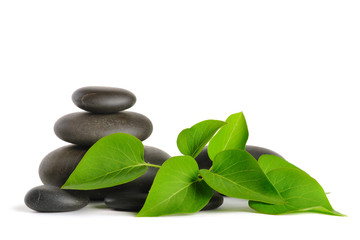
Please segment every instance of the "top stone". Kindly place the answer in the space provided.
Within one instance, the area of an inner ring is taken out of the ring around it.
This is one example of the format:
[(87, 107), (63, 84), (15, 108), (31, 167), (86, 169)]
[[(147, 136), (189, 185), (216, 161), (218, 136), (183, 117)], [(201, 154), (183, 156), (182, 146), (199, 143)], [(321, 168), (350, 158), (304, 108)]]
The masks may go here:
[(84, 110), (94, 113), (106, 114), (111, 113), (115, 113), (127, 109), (131, 107), (135, 104), (136, 100), (135, 95), (131, 92), (127, 90), (120, 88), (108, 87), (92, 86), (77, 89), (72, 95), (72, 99), (75, 105)]

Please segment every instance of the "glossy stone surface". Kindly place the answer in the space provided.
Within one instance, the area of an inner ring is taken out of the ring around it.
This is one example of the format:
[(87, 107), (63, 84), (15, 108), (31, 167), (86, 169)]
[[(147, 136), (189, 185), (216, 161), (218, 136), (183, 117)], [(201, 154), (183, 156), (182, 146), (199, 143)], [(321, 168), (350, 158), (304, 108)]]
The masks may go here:
[(61, 187), (66, 181), (77, 165), (85, 154), (89, 147), (83, 147), (75, 145), (68, 145), (59, 148), (51, 152), (45, 156), (41, 163), (39, 167), (39, 175), (42, 182), (46, 185), (51, 185)]
[(200, 170), (201, 169), (208, 169), (212, 166), (212, 162), (209, 157), (208, 154), (207, 149), (207, 145), (198, 155), (195, 159), (197, 162)]
[[(127, 211), (136, 212), (140, 211), (146, 200), (148, 193), (128, 192), (114, 192), (107, 195), (104, 200), (105, 204), (110, 208), (121, 211)], [(200, 210), (202, 211), (215, 209), (219, 207), (223, 204), (224, 198), (219, 193), (215, 192), (214, 193), (214, 194), (207, 205), (202, 209)]]
[(200, 211), (212, 210), (218, 208), (223, 204), (224, 198), (222, 195), (215, 191), (214, 192), (214, 193), (208, 204)]
[(148, 193), (133, 192), (126, 193), (128, 192), (114, 192), (112, 193), (111, 193), (105, 197), (104, 201), (107, 207), (117, 210), (122, 211), (139, 212), (142, 207), (144, 204), (147, 197)]
[[(94, 190), (87, 191), (88, 194), (91, 200), (102, 200), (109, 194), (113, 192), (121, 192), (119, 193), (128, 192), (137, 192), (148, 193), (155, 178), (156, 174), (159, 169), (152, 167), (148, 167), (148, 169), (143, 175), (136, 179), (130, 182), (117, 186), (109, 188)], [(166, 160), (170, 158), (170, 155), (160, 149), (154, 147), (148, 146), (144, 146), (144, 158), (145, 162), (158, 165), (162, 165)]]
[[(250, 145), (246, 145), (246, 151), (248, 151), (257, 161), (261, 155), (266, 154), (276, 155), (277, 156), (282, 157), (281, 155), (271, 150), (264, 148)], [(207, 151), (207, 146), (206, 146), (195, 159), (197, 162), (199, 166), (199, 169), (208, 169), (212, 166), (212, 162), (209, 157)]]
[(127, 90), (120, 88), (110, 87), (91, 86), (78, 89), (72, 94), (72, 99), (75, 105), (84, 110), (94, 113), (115, 113), (127, 109), (131, 107), (135, 104), (136, 100), (136, 96), (131, 92)]
[(43, 212), (61, 212), (72, 211), (80, 209), (84, 207), (88, 204), (89, 200), (87, 195), (79, 191), (75, 191), (63, 190), (57, 187), (53, 186), (44, 185), (35, 187), (28, 191), (24, 199), (26, 205), (30, 208), (36, 211)]
[[(39, 167), (39, 175), (42, 182), (46, 185), (51, 185), (61, 187), (66, 181), (72, 172), (85, 154), (88, 148), (86, 148), (74, 145), (68, 145), (57, 149), (45, 156)], [(106, 195), (114, 191), (127, 192), (148, 192), (159, 168), (149, 167), (147, 171), (141, 176), (133, 181), (117, 186), (109, 188), (85, 191), (89, 196), (91, 200), (103, 200)], [(162, 165), (166, 160), (170, 158), (170, 155), (163, 151), (157, 148), (149, 146), (144, 146), (144, 160), (149, 163), (153, 164)]]
[(125, 133), (130, 134), (138, 138), (142, 141), (146, 139), (151, 135), (153, 128), (151, 121), (145, 116), (136, 112), (124, 111), (119, 113), (107, 114), (95, 114), (84, 112), (77, 112), (66, 115), (57, 120), (54, 126), (55, 134), (61, 139), (67, 142), (84, 146), (90, 146), (103, 137), (115, 133)]

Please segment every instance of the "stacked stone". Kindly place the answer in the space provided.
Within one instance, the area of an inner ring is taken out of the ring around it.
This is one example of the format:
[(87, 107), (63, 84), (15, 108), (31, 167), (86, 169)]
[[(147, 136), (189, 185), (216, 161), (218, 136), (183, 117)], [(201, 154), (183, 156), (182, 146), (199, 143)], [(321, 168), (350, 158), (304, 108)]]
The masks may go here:
[[(134, 105), (136, 101), (135, 95), (129, 91), (121, 88), (99, 87), (84, 87), (75, 91), (72, 96), (73, 104), (86, 111), (71, 113), (60, 118), (54, 125), (55, 134), (61, 139), (72, 144), (54, 150), (44, 157), (39, 168), (39, 176), (44, 185), (33, 188), (25, 195), (25, 203), (31, 209), (42, 212), (53, 212), (77, 210), (87, 205), (89, 201), (104, 201), (107, 206), (114, 209), (128, 211), (139, 211), (144, 203), (158, 169), (150, 167), (144, 174), (135, 180), (125, 184), (109, 188), (95, 190), (77, 191), (60, 189), (66, 181), (90, 147), (101, 138), (114, 133), (125, 133), (133, 135), (142, 141), (146, 139), (151, 135), (153, 128), (151, 121), (145, 116), (139, 113), (128, 111), (124, 111)], [(165, 152), (155, 147), (144, 146), (144, 160), (149, 163), (161, 165), (171, 156)], [(213, 197), (209, 203), (203, 210), (218, 208), (223, 202), (223, 197), (215, 192)]]
[[(103, 200), (108, 195), (121, 193), (127, 195), (131, 195), (148, 192), (158, 169), (154, 168), (149, 168), (147, 172), (137, 179), (129, 183), (110, 188), (86, 191), (80, 191), (62, 190), (61, 187), (66, 181), (90, 147), (97, 141), (102, 138), (113, 133), (127, 133), (136, 137), (142, 141), (146, 139), (151, 135), (153, 128), (151, 121), (145, 116), (139, 113), (124, 110), (128, 109), (134, 105), (136, 101), (135, 95), (129, 91), (121, 88), (99, 87), (85, 87), (77, 90), (72, 94), (73, 104), (86, 111), (71, 113), (62, 117), (55, 123), (54, 128), (55, 134), (61, 139), (72, 144), (58, 148), (46, 155), (42, 161), (39, 168), (39, 176), (44, 185), (36, 187), (30, 190), (25, 197), (25, 202), (27, 206), (35, 210), (47, 212), (51, 211), (69, 211), (78, 209), (87, 205), (90, 200)], [(155, 147), (145, 146), (144, 153), (144, 161), (154, 164), (160, 165), (168, 159), (170, 155), (163, 151)]]

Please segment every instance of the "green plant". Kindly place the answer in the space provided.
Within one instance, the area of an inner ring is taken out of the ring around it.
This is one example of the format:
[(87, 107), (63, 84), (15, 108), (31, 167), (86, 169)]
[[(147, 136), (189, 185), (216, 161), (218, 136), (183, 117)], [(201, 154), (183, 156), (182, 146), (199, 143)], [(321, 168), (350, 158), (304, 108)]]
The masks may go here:
[[(180, 213), (194, 213), (201, 210), (209, 201), (214, 190), (230, 197), (240, 198), (249, 200), (249, 206), (259, 212), (269, 214), (280, 214), (296, 212), (316, 212), (339, 216), (343, 215), (334, 210), (328, 200), (324, 191), (317, 181), (302, 170), (281, 158), (270, 155), (262, 155), (258, 162), (244, 149), (248, 138), (248, 130), (244, 114), (240, 112), (229, 116), (225, 122), (217, 120), (207, 120), (196, 124), (190, 128), (184, 129), (179, 135), (177, 141), (178, 148), (183, 155), (170, 158), (161, 166), (146, 163), (143, 156), (144, 148), (141, 141), (130, 135), (123, 133), (112, 134), (101, 139), (90, 148), (62, 188), (69, 189), (87, 190), (110, 187), (131, 181), (145, 173), (148, 167), (155, 167), (160, 168), (156, 176), (145, 203), (137, 216), (159, 216)], [(213, 162), (212, 168), (199, 170), (195, 158), (208, 143), (208, 155)]]

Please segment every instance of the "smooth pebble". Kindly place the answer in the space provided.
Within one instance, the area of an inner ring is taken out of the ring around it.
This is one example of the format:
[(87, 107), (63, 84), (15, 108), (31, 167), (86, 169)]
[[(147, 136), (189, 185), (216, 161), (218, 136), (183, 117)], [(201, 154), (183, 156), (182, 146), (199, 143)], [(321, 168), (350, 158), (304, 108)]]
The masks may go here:
[(114, 133), (126, 133), (136, 137), (142, 141), (146, 139), (151, 135), (153, 128), (151, 121), (145, 116), (139, 113), (127, 111), (110, 114), (95, 114), (84, 112), (77, 112), (66, 115), (57, 120), (54, 126), (55, 134), (61, 139), (67, 142), (84, 146), (91, 146), (101, 138)]
[(224, 197), (220, 194), (218, 192), (214, 191), (213, 195), (208, 204), (202, 209), (201, 210), (201, 211), (212, 210), (218, 208), (222, 205), (224, 201)]
[(112, 87), (91, 86), (78, 89), (72, 94), (72, 99), (75, 105), (84, 110), (94, 113), (107, 113), (115, 113), (127, 109), (131, 107), (135, 104), (136, 100), (136, 96), (131, 92), (125, 89)]
[(72, 211), (80, 209), (84, 207), (88, 204), (89, 200), (87, 195), (80, 191), (72, 191), (60, 189), (59, 187), (46, 185), (42, 185), (33, 188), (26, 193), (24, 200), (26, 205), (30, 208), (36, 211), (41, 212), (63, 212)]
[(66, 181), (70, 175), (74, 170), (89, 148), (87, 147), (83, 147), (75, 145), (68, 145), (59, 148), (51, 152), (44, 157), (40, 164), (39, 169), (39, 175), (42, 182), (46, 185), (51, 185), (61, 187)]
[[(113, 192), (106, 196), (104, 200), (105, 204), (110, 208), (121, 211), (125, 211), (136, 212), (140, 211), (146, 200), (148, 193), (126, 192)], [(214, 191), (214, 193), (208, 204), (202, 209), (200, 210), (202, 211), (215, 209), (219, 207), (223, 204), (224, 198), (218, 193)]]
[[(88, 148), (86, 148), (74, 145), (67, 145), (53, 151), (44, 157), (39, 167), (39, 175), (42, 182), (46, 185), (51, 185), (61, 187), (66, 181), (82, 158), (85, 154)], [(148, 192), (159, 168), (148, 167), (148, 170), (141, 176), (133, 181), (117, 186), (108, 188), (84, 191), (88, 194), (91, 200), (103, 200), (106, 195), (114, 191), (129, 192)], [(153, 164), (162, 165), (166, 160), (170, 158), (169, 154), (162, 150), (151, 146), (144, 146), (144, 161)]]

